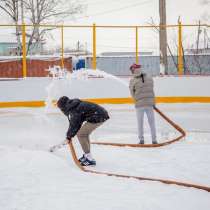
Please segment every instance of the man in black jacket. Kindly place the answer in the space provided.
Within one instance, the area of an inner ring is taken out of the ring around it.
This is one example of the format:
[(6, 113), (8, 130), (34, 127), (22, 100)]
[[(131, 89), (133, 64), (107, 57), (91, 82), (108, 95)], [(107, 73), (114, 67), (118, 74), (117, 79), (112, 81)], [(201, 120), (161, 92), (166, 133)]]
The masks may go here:
[[(79, 160), (81, 164), (81, 165), (85, 166), (92, 165), (96, 165), (96, 161), (92, 158), (90, 151), (90, 143), (89, 136), (93, 130), (94, 130), (101, 125), (107, 120), (109, 119), (109, 116), (107, 111), (102, 107), (96, 104), (88, 102), (82, 101), (79, 99), (70, 99), (66, 96), (62, 96), (58, 101), (57, 104), (58, 108), (68, 117), (69, 123), (69, 127), (66, 136), (67, 140), (70, 141), (76, 134), (80, 143), (84, 153), (83, 155)], [(82, 123), (85, 122), (84, 124)]]

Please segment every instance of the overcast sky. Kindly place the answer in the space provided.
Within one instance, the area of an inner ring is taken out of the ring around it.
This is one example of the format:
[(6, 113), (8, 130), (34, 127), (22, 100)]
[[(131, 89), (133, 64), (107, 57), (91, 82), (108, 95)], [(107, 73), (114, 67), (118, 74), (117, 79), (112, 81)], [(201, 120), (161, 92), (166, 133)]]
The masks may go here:
[[(80, 2), (86, 4), (87, 8), (84, 14), (79, 15), (72, 19), (65, 20), (65, 24), (80, 25), (91, 25), (95, 23), (99, 25), (148, 25), (152, 18), (157, 25), (159, 22), (159, 0), (105, 0), (80, 0)], [(176, 24), (179, 16), (180, 16), (183, 24), (194, 24), (198, 23), (198, 20), (203, 19), (203, 15), (206, 14), (210, 15), (210, 3), (202, 6), (201, 1), (210, 1), (210, 0), (166, 0), (167, 18), (167, 24)], [(105, 51), (135, 51), (135, 31), (122, 29), (97, 29), (97, 47), (98, 52)], [(87, 49), (92, 50), (92, 30), (72, 29), (65, 29), (65, 46), (75, 47), (77, 41), (84, 45)], [(158, 34), (152, 30), (141, 30), (139, 33), (139, 46), (141, 50), (158, 49), (159, 42), (158, 39)], [(183, 39), (188, 39), (189, 35), (191, 38), (191, 42), (186, 43), (189, 45), (193, 45), (196, 38), (197, 30), (195, 27), (194, 30), (186, 29), (183, 35)], [(169, 29), (168, 32), (169, 42), (176, 42), (177, 30), (175, 29)], [(49, 44), (53, 46), (60, 45), (60, 38), (59, 35)], [(8, 22), (5, 18), (2, 22)], [(53, 34), (60, 34), (59, 30), (58, 33), (54, 32)], [(209, 18), (208, 23), (210, 23), (210, 16)]]
[[(97, 24), (134, 24), (132, 25), (141, 24), (146, 24), (148, 20), (152, 17), (158, 22), (159, 18), (159, 0), (116, 0), (118, 1), (110, 0), (81, 0), (81, 2), (86, 2), (88, 6), (86, 13), (82, 18), (77, 20), (76, 22), (81, 23), (87, 23), (91, 24), (94, 22)], [(205, 10), (209, 11), (210, 7), (204, 6), (199, 3), (203, 0), (166, 0), (167, 16), (167, 22), (172, 24), (177, 22), (178, 16), (180, 16), (184, 23), (190, 23), (195, 22), (200, 19)]]
[[(148, 25), (152, 17), (155, 23), (159, 24), (159, 0), (119, 0), (115, 1), (111, 0), (84, 0), (87, 4), (87, 10), (84, 14), (72, 21), (66, 21), (67, 23), (80, 24), (91, 24), (95, 23), (99, 25)], [(196, 24), (202, 17), (205, 13), (210, 13), (210, 4), (204, 5), (200, 4), (202, 0), (166, 0), (167, 20), (167, 24), (176, 24), (179, 16), (180, 16), (183, 24)], [(98, 30), (97, 35), (97, 43), (100, 51), (133, 51), (135, 48), (135, 35), (134, 31), (118, 30), (107, 30)], [(159, 42), (157, 34), (151, 30), (144, 30), (139, 32), (139, 36), (141, 49), (158, 49)], [(192, 42), (187, 44), (192, 46), (197, 33), (197, 28), (194, 28), (194, 30), (186, 29), (182, 39), (186, 39), (186, 37), (191, 36)], [(177, 33), (176, 29), (169, 29), (168, 34), (170, 41), (168, 42), (176, 42), (174, 40)], [(86, 42), (89, 49), (91, 46), (91, 34), (86, 33)], [(77, 33), (77, 38), (81, 37), (81, 41), (84, 34)]]

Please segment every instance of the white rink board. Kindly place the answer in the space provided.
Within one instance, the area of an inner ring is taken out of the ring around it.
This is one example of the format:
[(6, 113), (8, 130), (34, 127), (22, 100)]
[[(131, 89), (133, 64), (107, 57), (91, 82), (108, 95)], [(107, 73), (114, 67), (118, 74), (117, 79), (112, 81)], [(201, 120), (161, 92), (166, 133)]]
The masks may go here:
[[(102, 78), (71, 78), (70, 80), (64, 79), (56, 79), (48, 78), (29, 78), (9, 81), (3, 80), (0, 81), (0, 102), (30, 101), (42, 101), (46, 99), (48, 95), (47, 88), (50, 88), (53, 93), (53, 99), (57, 99), (60, 95), (67, 95), (70, 97), (75, 98), (75, 97), (87, 99), (98, 98), (126, 98), (130, 97), (129, 88), (128, 89), (129, 78), (123, 79), (108, 77)], [(194, 77), (176, 77), (171, 76), (169, 77), (154, 77), (154, 85), (155, 93), (157, 97), (210, 97), (210, 77), (192, 76)]]

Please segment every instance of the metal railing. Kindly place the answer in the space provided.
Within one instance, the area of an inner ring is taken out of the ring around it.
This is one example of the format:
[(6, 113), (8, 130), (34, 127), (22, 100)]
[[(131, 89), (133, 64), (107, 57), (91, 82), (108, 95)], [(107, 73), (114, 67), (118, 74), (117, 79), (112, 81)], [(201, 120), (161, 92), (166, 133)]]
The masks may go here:
[(145, 28), (175, 28), (177, 29), (178, 39), (178, 44), (177, 42), (178, 50), (178, 74), (181, 75), (183, 74), (183, 54), (182, 37), (183, 27), (199, 27), (197, 26), (204, 27), (210, 27), (210, 25), (206, 24), (182, 24), (179, 20), (178, 24), (170, 25), (138, 25), (134, 26), (124, 25), (95, 25), (97, 24), (89, 25), (62, 25), (42, 24), (38, 25), (22, 24), (18, 25), (4, 24), (0, 24), (0, 29), (1, 31), (1, 27), (21, 27), (22, 33), (22, 69), (23, 77), (27, 77), (26, 52), (26, 28), (29, 27), (49, 27), (58, 28), (60, 29), (61, 39), (61, 47), (60, 51), (61, 55), (61, 66), (63, 69), (64, 65), (64, 28), (88, 28), (92, 29), (92, 68), (95, 69), (97, 68), (96, 58), (97, 52), (97, 45), (96, 41), (97, 37), (97, 29), (100, 28), (119, 28), (134, 29), (135, 35), (135, 59), (136, 63), (139, 63), (139, 38), (139, 30), (141, 30)]

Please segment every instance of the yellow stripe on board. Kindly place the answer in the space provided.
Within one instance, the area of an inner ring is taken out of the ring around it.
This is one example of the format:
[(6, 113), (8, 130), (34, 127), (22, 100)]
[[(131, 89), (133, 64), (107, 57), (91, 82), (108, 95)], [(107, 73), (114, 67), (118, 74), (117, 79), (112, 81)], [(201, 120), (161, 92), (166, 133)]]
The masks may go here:
[(132, 104), (133, 102), (132, 98), (100, 98), (96, 99), (85, 99), (83, 100), (99, 104)]
[[(210, 97), (156, 97), (156, 103), (210, 103)], [(45, 101), (18, 101), (16, 102), (0, 102), (0, 108), (15, 107), (41, 107), (45, 106)], [(100, 98), (96, 99), (83, 99), (83, 100), (96, 103), (99, 104), (133, 104), (133, 102), (132, 98)], [(55, 101), (53, 101), (54, 106), (55, 105)]]
[[(210, 103), (210, 97), (156, 97), (156, 103)], [(86, 99), (84, 100), (100, 104), (133, 104), (134, 102), (132, 98), (103, 98), (99, 99)]]
[(200, 96), (196, 97), (197, 96), (193, 97), (156, 97), (156, 103), (210, 103), (210, 97), (198, 97)]
[(45, 106), (45, 102), (43, 101), (19, 101), (17, 102), (0, 102), (0, 106), (1, 108), (12, 107), (41, 107)]

